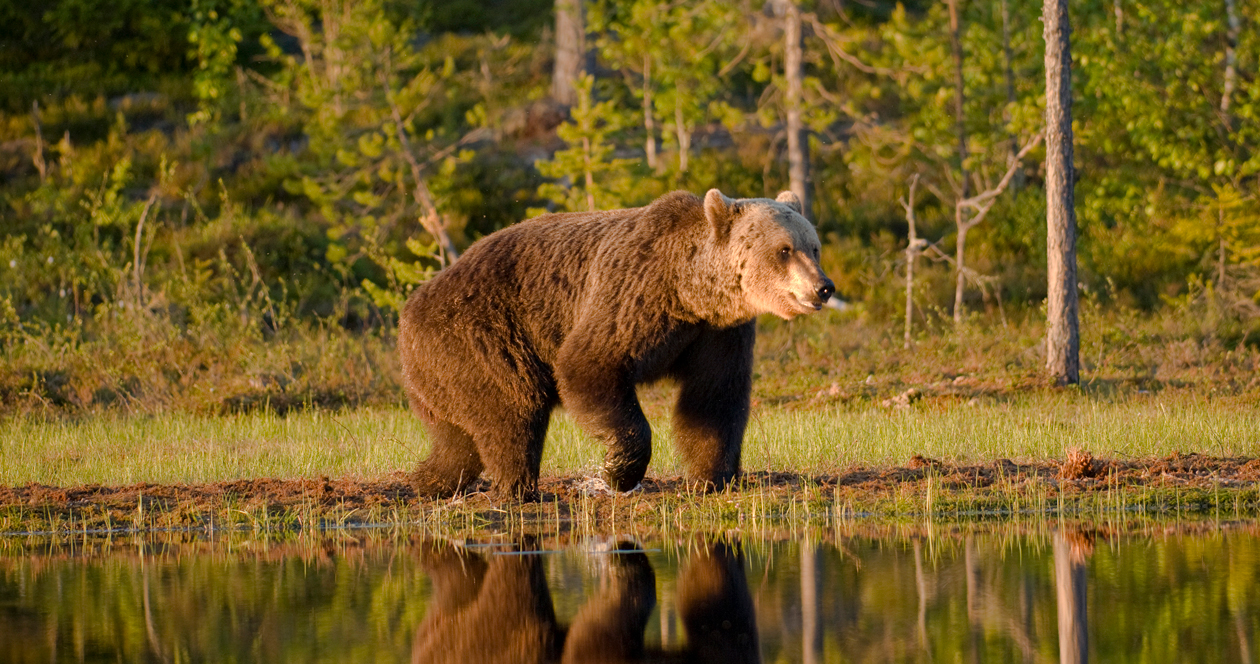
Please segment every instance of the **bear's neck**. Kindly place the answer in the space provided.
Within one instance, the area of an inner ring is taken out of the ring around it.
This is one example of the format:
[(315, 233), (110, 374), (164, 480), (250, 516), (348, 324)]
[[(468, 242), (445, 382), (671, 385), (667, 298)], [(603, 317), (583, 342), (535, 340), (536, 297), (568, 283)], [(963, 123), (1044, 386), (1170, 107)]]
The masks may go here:
[(689, 254), (691, 245), (697, 247), (693, 257), (674, 263), (680, 267), (677, 277), (679, 303), (689, 316), (716, 328), (723, 328), (737, 326), (755, 318), (757, 313), (747, 305), (741, 284), (741, 270), (739, 265), (733, 264), (726, 246), (713, 244), (709, 238), (696, 238), (687, 243)]

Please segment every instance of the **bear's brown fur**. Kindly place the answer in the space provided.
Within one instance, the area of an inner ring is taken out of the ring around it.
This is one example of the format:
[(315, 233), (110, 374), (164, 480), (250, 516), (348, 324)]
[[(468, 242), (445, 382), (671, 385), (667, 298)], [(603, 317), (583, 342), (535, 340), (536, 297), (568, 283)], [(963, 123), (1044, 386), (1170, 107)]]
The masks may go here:
[(582, 427), (608, 446), (603, 476), (616, 490), (631, 490), (644, 476), (651, 454), (651, 433), (634, 391), (636, 385), (671, 376), (680, 386), (672, 425), (688, 479), (720, 488), (739, 472), (741, 442), (749, 413), (755, 316), (771, 312), (786, 318), (820, 309), (834, 288), (818, 264), (819, 240), (790, 191), (776, 199), (731, 199), (712, 189), (703, 200), (685, 192), (673, 192), (640, 209), (546, 215), (499, 231), (475, 243), (460, 259), (411, 295), (400, 317), (399, 342), (405, 389), (413, 409), (426, 420), (434, 445), (413, 476), (421, 496), (449, 496), (488, 470), (498, 497), (535, 499), (543, 445), (552, 409), (561, 403)]

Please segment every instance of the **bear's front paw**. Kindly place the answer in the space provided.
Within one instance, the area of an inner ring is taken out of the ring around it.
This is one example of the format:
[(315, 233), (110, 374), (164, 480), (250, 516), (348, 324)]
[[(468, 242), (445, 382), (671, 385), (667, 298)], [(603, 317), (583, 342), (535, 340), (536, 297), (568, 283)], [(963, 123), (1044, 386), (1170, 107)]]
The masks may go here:
[(645, 475), (651, 453), (649, 446), (641, 450), (620, 451), (608, 454), (601, 476), (613, 490), (623, 493), (630, 491), (640, 484)]

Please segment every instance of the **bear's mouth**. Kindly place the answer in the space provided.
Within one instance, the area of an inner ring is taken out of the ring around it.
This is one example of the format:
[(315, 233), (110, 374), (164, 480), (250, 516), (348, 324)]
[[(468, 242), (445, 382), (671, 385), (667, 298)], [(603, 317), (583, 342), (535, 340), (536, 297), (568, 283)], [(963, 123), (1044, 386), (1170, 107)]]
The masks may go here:
[(799, 307), (803, 313), (807, 313), (821, 310), (825, 304), (819, 300), (806, 299), (795, 293), (792, 294), (793, 303)]

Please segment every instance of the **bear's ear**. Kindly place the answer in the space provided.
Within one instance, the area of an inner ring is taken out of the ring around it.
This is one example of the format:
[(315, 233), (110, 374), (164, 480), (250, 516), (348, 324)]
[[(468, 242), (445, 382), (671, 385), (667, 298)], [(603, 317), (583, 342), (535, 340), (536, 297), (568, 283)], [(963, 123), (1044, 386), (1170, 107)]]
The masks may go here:
[(780, 193), (776, 198), (777, 202), (785, 204), (799, 214), (803, 214), (803, 207), (801, 201), (794, 192), (788, 190)]
[(706, 194), (704, 201), (705, 216), (713, 230), (718, 243), (725, 242), (730, 233), (733, 217), (731, 206), (735, 202), (721, 193), (717, 188), (709, 190)]

